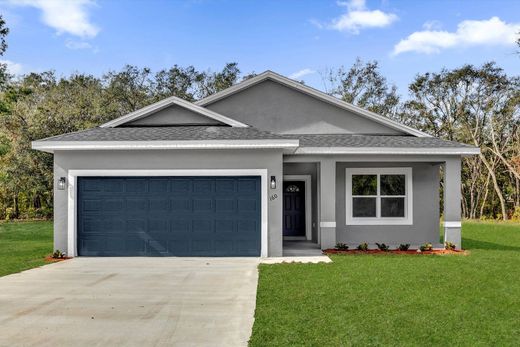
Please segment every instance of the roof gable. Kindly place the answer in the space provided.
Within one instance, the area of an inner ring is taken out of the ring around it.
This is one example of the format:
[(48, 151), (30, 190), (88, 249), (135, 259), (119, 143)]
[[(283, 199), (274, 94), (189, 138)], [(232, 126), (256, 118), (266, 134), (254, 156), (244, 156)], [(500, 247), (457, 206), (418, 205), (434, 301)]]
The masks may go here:
[[(176, 97), (172, 96), (123, 116), (101, 125), (102, 128), (111, 128), (132, 125), (157, 125), (162, 122), (167, 122), (167, 118), (175, 115), (168, 112), (176, 108), (178, 112), (179, 120), (180, 124), (188, 124), (188, 122), (202, 124), (204, 118), (208, 119), (207, 124), (224, 124), (233, 127), (248, 127), (248, 125), (232, 119), (218, 113)], [(149, 117), (149, 123), (143, 120)]]
[[(214, 109), (216, 108), (211, 106), (216, 104), (220, 101), (267, 81), (273, 82), (303, 94), (308, 97), (313, 98), (334, 107), (348, 112), (358, 118), (363, 119), (379, 126), (379, 129), (387, 129), (393, 132), (421, 137), (429, 137), (431, 136), (420, 131), (404, 125), (382, 116), (353, 105), (331, 96), (318, 90), (270, 71), (267, 71), (261, 74), (233, 86), (222, 91), (200, 100), (194, 104)], [(333, 134), (333, 129), (326, 131)], [(274, 129), (267, 129), (272, 131)]]

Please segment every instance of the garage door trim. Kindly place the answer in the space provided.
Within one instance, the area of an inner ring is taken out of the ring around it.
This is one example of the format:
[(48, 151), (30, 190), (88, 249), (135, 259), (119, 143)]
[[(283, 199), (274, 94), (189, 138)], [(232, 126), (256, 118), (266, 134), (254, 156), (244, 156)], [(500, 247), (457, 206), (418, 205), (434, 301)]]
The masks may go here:
[(98, 177), (129, 176), (260, 176), (261, 180), (261, 257), (267, 257), (268, 253), (268, 227), (267, 178), (267, 169), (187, 169), (178, 169), (170, 170), (160, 169), (154, 170), (147, 169), (127, 170), (123, 169), (103, 170), (92, 170), (68, 170), (68, 212), (68, 256), (77, 256), (77, 203), (76, 199), (77, 193), (77, 188), (76, 183), (77, 177), (100, 176)]

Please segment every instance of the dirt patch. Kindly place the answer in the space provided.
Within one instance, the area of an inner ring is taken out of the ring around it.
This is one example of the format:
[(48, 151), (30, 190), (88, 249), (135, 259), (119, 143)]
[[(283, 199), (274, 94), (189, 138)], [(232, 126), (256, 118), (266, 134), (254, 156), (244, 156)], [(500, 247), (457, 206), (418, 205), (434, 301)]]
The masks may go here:
[(58, 262), (66, 260), (71, 259), (71, 257), (57, 258), (53, 258), (53, 257), (49, 255), (44, 258), (45, 262), (52, 263)]
[(441, 249), (429, 251), (408, 250), (406, 251), (394, 250), (384, 251), (376, 249), (372, 250), (363, 251), (354, 249), (352, 250), (343, 250), (331, 249), (327, 249), (322, 252), (327, 255), (330, 254), (395, 254), (418, 255), (444, 255), (448, 254), (467, 255), (470, 253), (465, 250), (449, 250)]

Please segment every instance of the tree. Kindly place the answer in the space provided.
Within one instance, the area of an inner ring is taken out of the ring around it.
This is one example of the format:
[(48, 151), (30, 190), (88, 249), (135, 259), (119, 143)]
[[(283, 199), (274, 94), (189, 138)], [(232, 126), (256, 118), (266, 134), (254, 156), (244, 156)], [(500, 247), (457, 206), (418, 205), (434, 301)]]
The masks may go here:
[(342, 66), (338, 69), (330, 69), (321, 75), (328, 94), (339, 98), (347, 102), (387, 117), (393, 118), (397, 117), (400, 99), (395, 85), (389, 85), (385, 77), (381, 74), (378, 61), (370, 61), (366, 63), (357, 58), (354, 64), (348, 69)]
[[(7, 43), (6, 38), (9, 32), (9, 30), (4, 19), (3, 18), (1, 14), (0, 17), (0, 56), (3, 56), (7, 48)], [(0, 63), (0, 88), (1, 90), (6, 83), (9, 78), (9, 74), (7, 72), (7, 64), (3, 63)]]
[[(507, 172), (516, 177), (514, 159), (518, 154), (518, 131), (520, 119), (520, 78), (510, 77), (492, 62), (479, 67), (468, 65), (452, 70), (443, 69), (440, 73), (429, 73), (418, 75), (409, 87), (411, 98), (405, 105), (405, 112), (410, 124), (433, 135), (447, 139), (472, 144), (481, 148), (480, 156), (466, 159), (463, 174), (465, 182), (465, 201), (470, 203), (466, 209), (469, 217), (474, 217), (479, 204), (485, 204), (488, 194), (481, 189), (491, 182), (500, 206), (500, 214), (505, 220), (508, 215), (507, 202), (512, 195), (520, 196), (520, 192), (513, 184)], [(481, 196), (485, 196), (484, 201), (480, 201)]]
[(199, 89), (197, 95), (198, 98), (203, 98), (218, 92), (227, 88), (235, 84), (239, 80), (240, 71), (236, 62), (231, 63), (226, 63), (222, 71), (218, 72), (210, 72), (210, 71), (202, 73), (200, 80), (198, 81)]

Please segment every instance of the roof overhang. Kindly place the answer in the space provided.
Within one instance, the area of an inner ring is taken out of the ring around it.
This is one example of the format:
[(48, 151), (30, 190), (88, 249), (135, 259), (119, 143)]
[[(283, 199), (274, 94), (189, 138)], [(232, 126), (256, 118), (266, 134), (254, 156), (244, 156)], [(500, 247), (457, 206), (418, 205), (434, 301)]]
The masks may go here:
[(204, 107), (217, 101), (232, 95), (266, 80), (271, 80), (301, 92), (317, 99), (333, 105), (391, 128), (417, 137), (433, 137), (428, 134), (408, 126), (399, 123), (388, 118), (346, 102), (335, 97), (329, 95), (321, 91), (271, 71), (267, 71), (223, 90), (200, 100), (194, 104)]
[(347, 154), (366, 155), (370, 154), (383, 155), (391, 155), (395, 154), (404, 155), (455, 155), (468, 156), (480, 154), (480, 149), (477, 147), (431, 147), (427, 148), (411, 147), (300, 147), (293, 153), (297, 155), (317, 155), (315, 154), (324, 155)]
[(179, 141), (36, 141), (32, 142), (32, 149), (53, 153), (54, 151), (107, 150), (162, 150), (171, 149), (175, 150), (180, 149), (282, 149), (289, 150), (292, 154), (299, 145), (299, 140), (295, 139), (262, 139), (260, 140), (227, 140)]
[(106, 123), (99, 126), (102, 128), (110, 128), (120, 126), (126, 123), (138, 120), (144, 118), (168, 107), (175, 105), (182, 107), (191, 111), (226, 124), (233, 127), (248, 127), (248, 125), (235, 120), (195, 104), (174, 96), (172, 96), (123, 116)]

